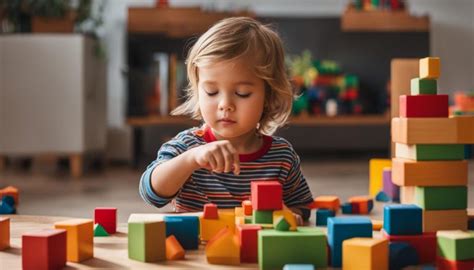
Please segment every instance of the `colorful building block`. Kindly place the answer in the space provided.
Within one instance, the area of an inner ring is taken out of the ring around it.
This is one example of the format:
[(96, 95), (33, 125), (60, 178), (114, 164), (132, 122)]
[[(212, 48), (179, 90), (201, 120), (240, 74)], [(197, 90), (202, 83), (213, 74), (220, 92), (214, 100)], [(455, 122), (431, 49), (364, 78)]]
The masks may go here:
[(245, 225), (240, 225), (236, 227), (239, 240), (240, 248), (240, 261), (243, 263), (258, 263), (258, 232), (263, 228), (259, 225), (251, 225), (247, 224)]
[(419, 75), (421, 79), (438, 79), (440, 75), (440, 58), (438, 57), (428, 57), (420, 59), (419, 66)]
[(389, 159), (371, 159), (369, 162), (369, 177), (370, 181), (369, 186), (369, 194), (370, 196), (374, 196), (381, 190), (382, 190), (383, 185), (382, 180), (383, 174), (383, 170), (388, 167), (389, 169), (392, 165), (391, 166), (392, 161)]
[(419, 264), (423, 264), (434, 263), (436, 259), (437, 247), (436, 233), (425, 233), (417, 235), (389, 235), (383, 228), (381, 231), (381, 236), (387, 239), (392, 243), (406, 243), (413, 247), (416, 250)]
[(153, 262), (164, 261), (166, 258), (166, 229), (165, 222), (156, 217), (152, 217), (145, 214), (132, 214), (128, 220), (128, 257), (131, 259), (144, 262)]
[(441, 257), (438, 257), (436, 262), (437, 270), (470, 270), (474, 269), (474, 260), (456, 261), (448, 260)]
[(14, 207), (13, 207), (9, 204), (3, 201), (0, 201), (0, 215), (7, 215), (16, 213), (16, 211)]
[(253, 210), (253, 223), (256, 224), (273, 224), (273, 211), (263, 210)]
[(412, 96), (406, 95), (401, 95), (399, 98), (399, 117), (416, 117), (420, 118), (427, 117), (449, 117), (449, 106), (448, 95), (416, 95)]
[(279, 231), (289, 231), (290, 226), (289, 224), (283, 216), (281, 216), (274, 220), (273, 225), (274, 229), (278, 230)]
[(413, 161), (394, 157), (392, 165), (392, 181), (399, 186), (466, 186), (468, 178), (468, 166), (467, 161)]
[(352, 214), (352, 207), (351, 203), (347, 202), (342, 204), (341, 205), (341, 210), (343, 214)]
[(66, 230), (67, 234), (67, 261), (76, 262), (80, 262), (89, 259), (93, 257), (93, 221), (88, 219), (73, 219), (65, 221), (57, 222), (54, 225), (55, 229), (62, 229)]
[(425, 210), (444, 210), (463, 209), (467, 209), (467, 186), (455, 186), (451, 187), (416, 187), (415, 194), (415, 204), (419, 206)]
[(373, 207), (373, 200), (371, 197), (367, 196), (353, 196), (348, 199), (348, 200), (351, 204), (353, 214), (368, 214), (372, 211)]
[(39, 231), (26, 233), (22, 235), (22, 268), (26, 270), (31, 269), (37, 270), (40, 269), (61, 269), (66, 266), (66, 259), (67, 235), (66, 230), (60, 229), (48, 229)]
[(331, 258), (331, 265), (334, 267), (341, 267), (342, 263), (342, 249), (343, 241), (350, 238), (359, 237), (372, 237), (372, 225), (370, 219), (363, 217), (334, 217), (332, 218), (328, 218), (327, 232), (328, 238), (328, 242), (330, 250)]
[(97, 224), (97, 223), (101, 225), (107, 232), (107, 233), (112, 234), (116, 233), (117, 225), (117, 208), (109, 207), (96, 207), (94, 211), (94, 223)]
[(375, 198), (376, 201), (381, 202), (388, 202), (392, 199), (383, 191), (379, 191), (381, 192), (378, 192)]
[(235, 231), (235, 211), (231, 209), (221, 209), (218, 211), (219, 219), (206, 219), (202, 217), (199, 218), (200, 222), (200, 227), (199, 225), (200, 232), (199, 234), (202, 241), (208, 241), (218, 233), (222, 228), (228, 227), (231, 231)]
[(400, 202), (403, 204), (413, 204), (417, 201), (415, 201), (416, 187), (414, 186), (403, 186), (401, 187), (400, 188)]
[(253, 212), (253, 210), (252, 205), (250, 200), (246, 200), (242, 201), (242, 205), (241, 203), (244, 213), (244, 215), (249, 216), (251, 216)]
[(5, 203), (9, 205), (14, 208), (15, 206), (15, 202), (14, 197), (13, 197), (9, 195), (6, 195), (2, 197), (1, 200), (2, 203)]
[(383, 174), (382, 179), (383, 177), (383, 192), (384, 192), (394, 201), (398, 201), (400, 197), (400, 191), (399, 186), (394, 184), (392, 180), (392, 169), (390, 168), (384, 168), (382, 174)]
[(7, 186), (7, 187), (0, 189), (0, 200), (3, 199), (4, 196), (11, 196), (14, 198), (15, 204), (17, 207), (19, 204), (19, 189), (13, 186)]
[(289, 230), (292, 231), (296, 231), (297, 227), (297, 221), (295, 216), (291, 210), (285, 206), (284, 205), (282, 210), (273, 211), (273, 220), (277, 220), (280, 216), (283, 216), (290, 226)]
[(460, 144), (419, 144), (411, 145), (401, 144), (397, 143), (395, 147), (396, 153), (396, 157), (400, 158), (409, 159), (417, 161), (425, 161), (448, 160), (464, 160), (464, 145)]
[(457, 116), (452, 119), (456, 120), (458, 132), (458, 143), (461, 144), (474, 144), (474, 116), (472, 115), (470, 116)]
[(422, 209), (415, 205), (405, 205), (386, 205), (384, 208), (384, 230), (390, 235), (417, 235), (422, 233)]
[(474, 209), (469, 209), (467, 210), (468, 214), (468, 230), (474, 231)]
[(199, 225), (200, 221), (198, 216), (186, 216), (182, 215), (180, 216), (165, 216), (164, 219), (166, 226), (166, 237), (174, 235), (181, 245), (185, 250), (191, 250), (198, 249), (199, 243)]
[(372, 225), (373, 232), (374, 231), (380, 231), (383, 227), (383, 220), (381, 220), (371, 219)]
[(413, 246), (407, 243), (403, 242), (389, 242), (389, 269), (402, 269), (409, 266), (413, 266), (419, 264), (418, 252)]
[(284, 264), (283, 270), (315, 270), (314, 265), (310, 264), (286, 264), (285, 266)]
[(254, 210), (281, 210), (283, 205), (282, 200), (282, 188), (281, 184), (277, 181), (252, 181), (251, 184), (251, 203)]
[(474, 260), (474, 232), (469, 232), (457, 230), (452, 231), (438, 231), (437, 234), (438, 252), (438, 256), (442, 257), (446, 259), (455, 261), (460, 260)]
[(177, 260), (184, 259), (185, 255), (185, 251), (179, 242), (174, 235), (171, 235), (166, 238), (165, 244), (166, 248), (166, 259), (169, 260)]
[(388, 270), (389, 264), (389, 258), (388, 240), (384, 239), (364, 238), (357, 238), (357, 237), (343, 241), (343, 259), (342, 268), (346, 270), (354, 269), (355, 270), (365, 269), (370, 270)]
[(10, 219), (7, 217), (0, 217), (0, 251), (4, 250), (10, 247)]
[(240, 249), (238, 237), (233, 231), (226, 227), (220, 230), (207, 244), (205, 250), (208, 263), (212, 264), (235, 265), (240, 264)]
[(441, 230), (467, 230), (467, 222), (468, 224), (467, 214), (466, 210), (435, 210), (431, 211), (425, 210), (423, 213), (423, 232), (435, 232)]
[(335, 212), (333, 210), (329, 209), (323, 209), (321, 208), (316, 210), (316, 226), (326, 226), (327, 224), (327, 220), (329, 217), (333, 217), (335, 216)]
[(244, 217), (244, 212), (242, 207), (235, 207), (234, 210), (236, 218), (239, 217)]
[(297, 231), (260, 230), (258, 233), (258, 256), (259, 268), (263, 270), (270, 269), (281, 269), (284, 265), (297, 263), (300, 264), (311, 264), (318, 268), (325, 268), (327, 265), (327, 254), (326, 237), (324, 232), (317, 228), (305, 227), (298, 227)]
[(109, 235), (102, 225), (101, 225), (97, 223), (95, 224), (94, 225), (94, 237), (104, 237), (109, 236)]
[(336, 212), (339, 210), (340, 206), (340, 201), (338, 197), (336, 196), (319, 196), (314, 199), (313, 203), (311, 203), (310, 208), (313, 209), (319, 209), (319, 208), (332, 210), (332, 211)]
[(216, 204), (212, 203), (208, 203), (204, 205), (203, 212), (203, 218), (206, 219), (217, 219), (219, 218), (218, 213), (218, 208)]
[(437, 93), (437, 80), (433, 79), (428, 79), (412, 78), (410, 86), (411, 86), (410, 93), (412, 95), (436, 95)]

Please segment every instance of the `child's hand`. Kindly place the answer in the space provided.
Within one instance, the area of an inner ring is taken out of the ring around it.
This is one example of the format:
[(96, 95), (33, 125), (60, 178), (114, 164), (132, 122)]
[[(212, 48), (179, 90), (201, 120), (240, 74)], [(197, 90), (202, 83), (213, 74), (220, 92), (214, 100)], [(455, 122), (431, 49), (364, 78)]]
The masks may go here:
[(219, 173), (225, 172), (225, 173), (233, 171), (237, 176), (240, 172), (240, 162), (238, 153), (228, 140), (222, 140), (213, 142), (194, 148), (193, 154), (194, 160), (198, 165), (199, 167), (208, 169), (208, 170)]

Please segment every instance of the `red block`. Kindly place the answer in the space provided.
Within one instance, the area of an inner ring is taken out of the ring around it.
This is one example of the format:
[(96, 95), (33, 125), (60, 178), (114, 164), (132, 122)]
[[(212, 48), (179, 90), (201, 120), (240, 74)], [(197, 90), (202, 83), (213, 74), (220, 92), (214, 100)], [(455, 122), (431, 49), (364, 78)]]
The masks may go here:
[(373, 200), (371, 197), (367, 196), (353, 196), (348, 199), (348, 200), (351, 205), (353, 214), (369, 214), (371, 211), (373, 207)]
[(32, 269), (36, 270), (47, 269), (62, 269), (66, 264), (66, 230), (62, 229), (48, 229), (30, 233), (26, 233), (22, 235), (22, 265), (24, 270)]
[(415, 95), (411, 96), (405, 95), (401, 95), (399, 98), (399, 111), (400, 117), (449, 117), (449, 106), (448, 95)]
[(203, 218), (206, 219), (218, 219), (218, 208), (216, 204), (210, 203), (208, 203), (204, 205)]
[(382, 228), (381, 232), (383, 237), (387, 239), (391, 242), (405, 242), (413, 246), (417, 250), (420, 264), (434, 263), (436, 261), (437, 247), (437, 242), (436, 233), (432, 232), (424, 233), (420, 235), (411, 235), (407, 236), (397, 235), (388, 235)]
[(241, 224), (237, 226), (237, 230), (240, 244), (240, 259), (242, 263), (258, 263), (258, 231), (262, 229), (260, 225), (245, 224)]
[(106, 233), (112, 234), (116, 233), (117, 223), (117, 208), (107, 207), (96, 207), (94, 213), (94, 224), (99, 224), (108, 232)]
[(251, 201), (247, 200), (243, 201), (242, 202), (242, 206), (244, 213), (244, 215), (249, 216), (250, 216), (254, 213), (251, 212), (253, 211)]
[(441, 257), (437, 257), (436, 265), (438, 270), (473, 270), (474, 268), (474, 260), (473, 260), (451, 261)]
[(281, 184), (277, 181), (252, 181), (251, 184), (251, 198), (252, 206), (254, 210), (278, 210), (282, 209), (282, 188)]

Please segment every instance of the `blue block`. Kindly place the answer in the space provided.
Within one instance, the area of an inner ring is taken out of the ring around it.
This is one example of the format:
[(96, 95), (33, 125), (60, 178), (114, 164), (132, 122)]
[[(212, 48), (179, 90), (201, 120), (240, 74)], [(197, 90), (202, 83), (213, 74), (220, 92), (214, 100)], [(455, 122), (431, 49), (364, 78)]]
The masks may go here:
[(417, 235), (422, 234), (422, 209), (416, 205), (410, 204), (402, 204), (398, 205), (386, 205), (384, 208), (384, 218), (383, 227), (386, 232), (390, 235)]
[(326, 226), (328, 217), (333, 217), (335, 216), (335, 212), (329, 209), (322, 209), (322, 208), (316, 210), (316, 226)]
[(164, 219), (166, 226), (166, 236), (174, 235), (184, 249), (189, 250), (198, 249), (199, 243), (199, 218), (196, 216), (165, 216)]
[(329, 247), (331, 251), (331, 265), (334, 267), (341, 267), (342, 263), (342, 244), (344, 240), (355, 237), (372, 237), (372, 224), (370, 219), (366, 217), (332, 217), (328, 219), (327, 231)]
[(310, 264), (286, 264), (285, 266), (284, 264), (283, 270), (313, 270), (315, 269), (314, 265)]
[(390, 201), (390, 197), (384, 192), (383, 191), (379, 191), (376, 196), (375, 199), (376, 201), (383, 202), (388, 202)]
[(418, 254), (415, 248), (409, 244), (404, 242), (389, 242), (389, 270), (400, 270), (405, 267), (412, 265), (417, 265), (419, 262)]
[(351, 203), (347, 202), (342, 204), (341, 205), (341, 209), (343, 214), (352, 214), (352, 207)]
[(1, 201), (0, 204), (0, 215), (5, 214), (14, 214), (16, 213), (15, 208), (11, 206), (7, 203), (3, 201)]
[(14, 208), (15, 206), (15, 202), (13, 197), (8, 195), (7, 195), (2, 198), (2, 202), (6, 203), (12, 207)]

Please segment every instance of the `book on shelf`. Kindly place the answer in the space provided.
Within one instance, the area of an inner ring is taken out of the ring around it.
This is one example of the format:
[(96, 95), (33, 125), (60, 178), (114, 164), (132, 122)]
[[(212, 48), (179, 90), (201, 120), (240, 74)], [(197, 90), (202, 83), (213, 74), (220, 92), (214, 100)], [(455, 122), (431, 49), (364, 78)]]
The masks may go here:
[(169, 66), (170, 58), (167, 53), (158, 52), (153, 54), (153, 58), (155, 69), (155, 92), (159, 92), (159, 115), (168, 115), (169, 111), (168, 96), (169, 98)]

